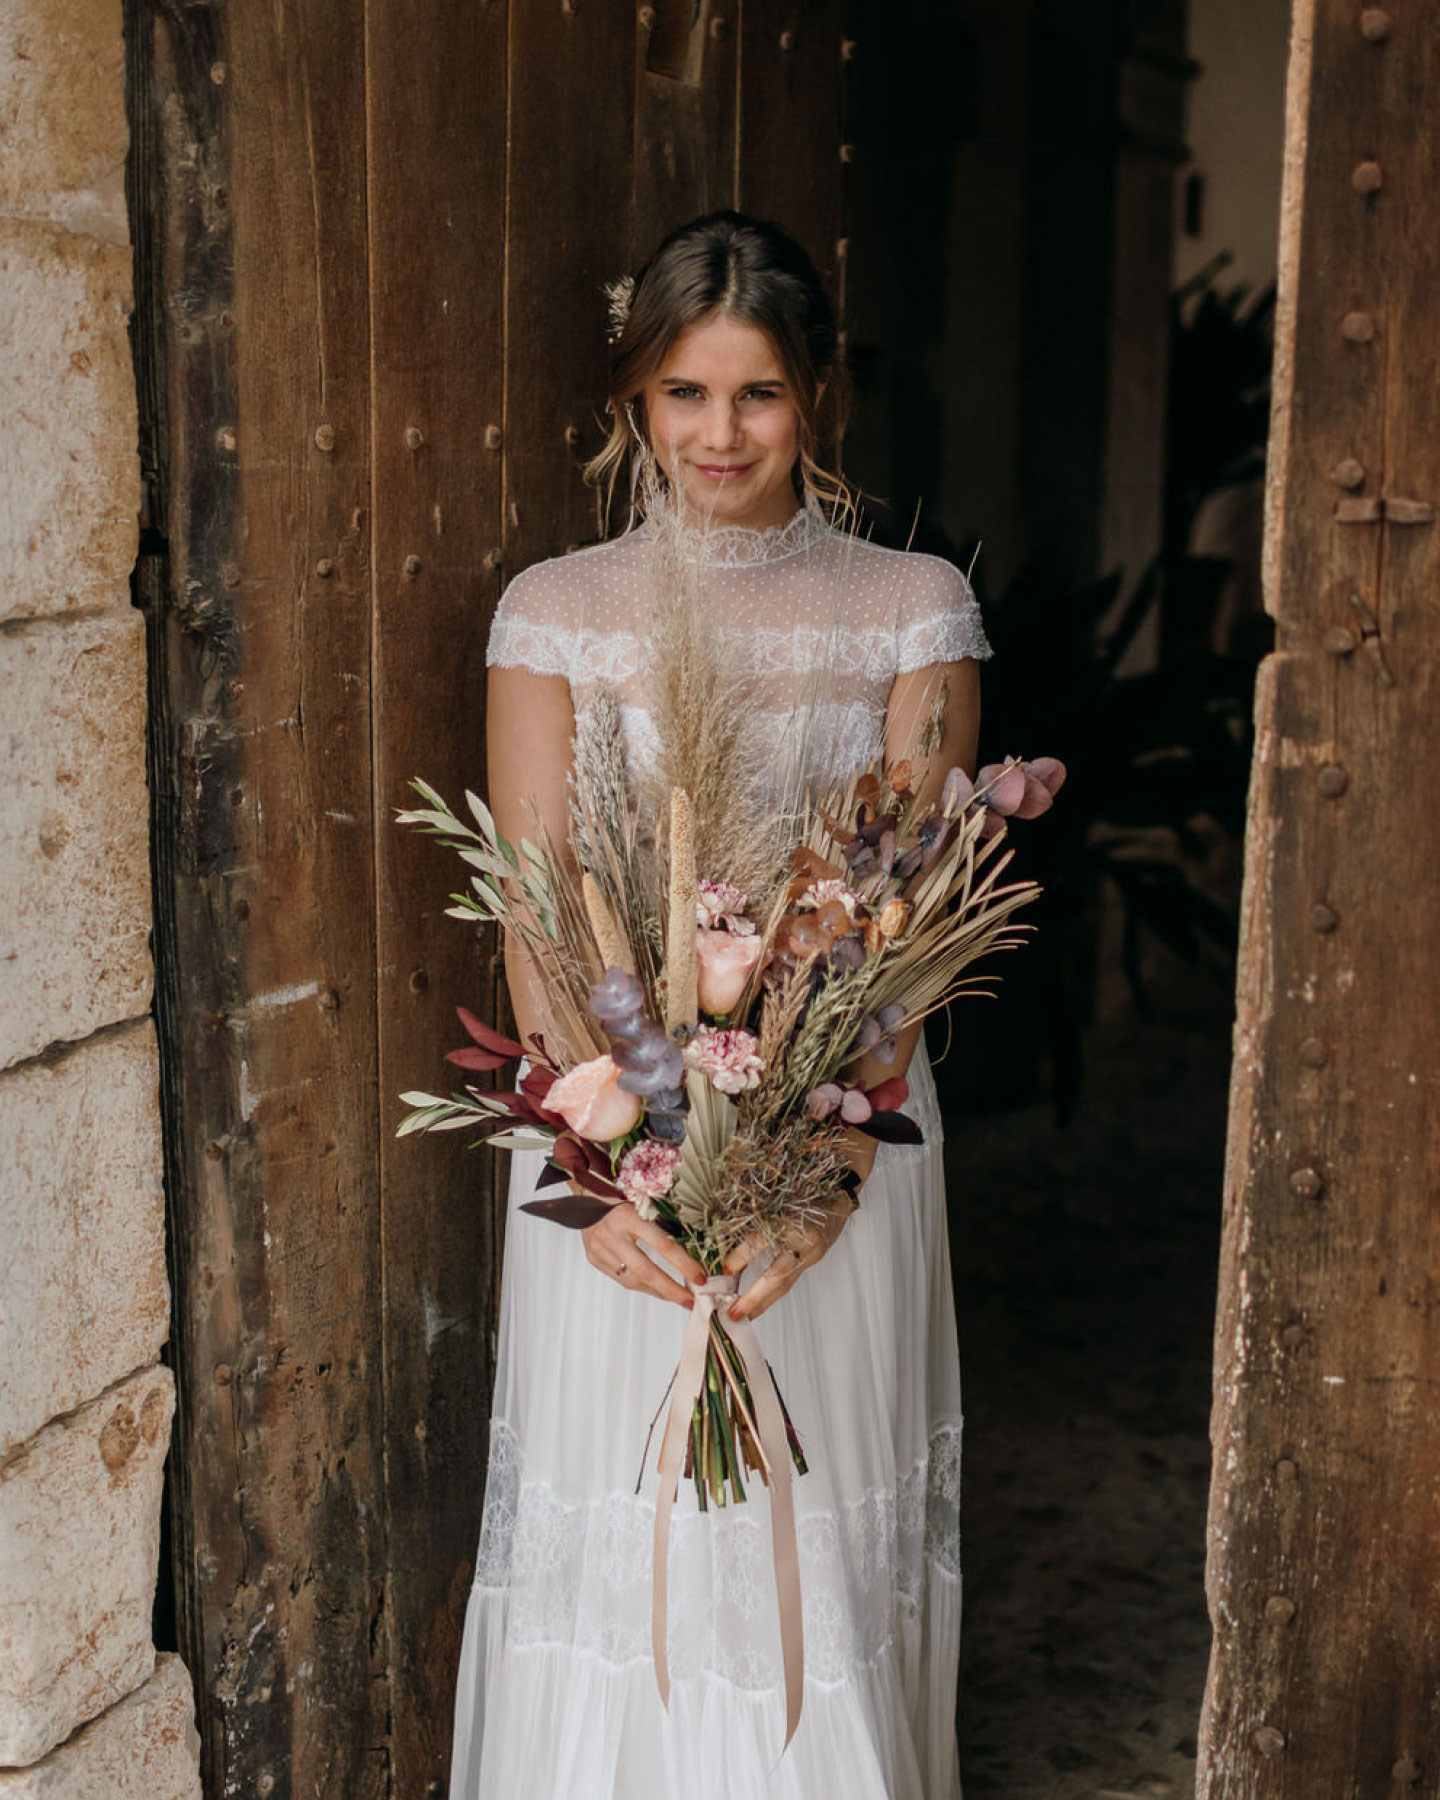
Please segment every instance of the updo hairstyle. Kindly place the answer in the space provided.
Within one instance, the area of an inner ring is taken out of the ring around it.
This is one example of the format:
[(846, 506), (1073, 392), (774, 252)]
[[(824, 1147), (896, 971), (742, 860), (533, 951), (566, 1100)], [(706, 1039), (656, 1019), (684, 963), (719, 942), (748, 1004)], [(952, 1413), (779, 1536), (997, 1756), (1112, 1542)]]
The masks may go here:
[(718, 310), (764, 332), (775, 345), (799, 416), (798, 498), (814, 493), (836, 519), (853, 511), (854, 497), (843, 477), (822, 467), (817, 454), (820, 443), (838, 440), (849, 389), (833, 310), (813, 263), (800, 244), (777, 225), (731, 210), (717, 210), (670, 232), (636, 275), (626, 316), (612, 352), (606, 411), (611, 420), (608, 440), (585, 468), (586, 479), (605, 488), (608, 509), (618, 475), (630, 455), (652, 456), (642, 391), (661, 366), (680, 333)]

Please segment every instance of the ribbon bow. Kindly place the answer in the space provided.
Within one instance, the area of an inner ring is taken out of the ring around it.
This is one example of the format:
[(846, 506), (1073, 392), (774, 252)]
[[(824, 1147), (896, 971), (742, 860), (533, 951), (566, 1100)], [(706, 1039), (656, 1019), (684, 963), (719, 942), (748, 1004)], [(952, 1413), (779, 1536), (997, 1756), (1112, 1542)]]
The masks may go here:
[[(786, 1694), (786, 1734), (782, 1755), (793, 1738), (800, 1716), (803, 1693), (803, 1628), (792, 1474), (783, 1414), (773, 1378), (750, 1319), (727, 1320), (725, 1327), (746, 1370), (771, 1500), (772, 1538)], [(711, 1323), (720, 1303), (737, 1293), (739, 1276), (722, 1274), (690, 1285), (695, 1298), (681, 1352), (659, 1458), (660, 1483), (655, 1517), (652, 1629), (654, 1663), (661, 1700), (668, 1710), (670, 1687), (667, 1648), (668, 1545), (671, 1513), (678, 1489), (690, 1419), (702, 1388)]]

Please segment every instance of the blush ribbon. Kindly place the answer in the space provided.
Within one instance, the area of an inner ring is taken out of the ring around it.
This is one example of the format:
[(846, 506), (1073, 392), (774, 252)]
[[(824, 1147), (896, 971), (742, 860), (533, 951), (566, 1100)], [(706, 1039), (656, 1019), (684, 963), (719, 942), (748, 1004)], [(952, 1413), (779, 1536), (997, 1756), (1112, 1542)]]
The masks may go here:
[[(745, 1368), (771, 1503), (772, 1543), (786, 1693), (786, 1734), (782, 1755), (794, 1736), (802, 1707), (804, 1662), (801, 1595), (791, 1462), (783, 1414), (776, 1386), (750, 1319), (725, 1320), (723, 1325)], [(670, 1688), (667, 1648), (668, 1551), (671, 1515), (683, 1466), (691, 1418), (703, 1385), (711, 1323), (720, 1305), (738, 1292), (738, 1275), (719, 1275), (691, 1285), (694, 1301), (681, 1352), (659, 1457), (660, 1482), (655, 1519), (652, 1621), (652, 1641), (656, 1678), (662, 1702), (668, 1709)]]

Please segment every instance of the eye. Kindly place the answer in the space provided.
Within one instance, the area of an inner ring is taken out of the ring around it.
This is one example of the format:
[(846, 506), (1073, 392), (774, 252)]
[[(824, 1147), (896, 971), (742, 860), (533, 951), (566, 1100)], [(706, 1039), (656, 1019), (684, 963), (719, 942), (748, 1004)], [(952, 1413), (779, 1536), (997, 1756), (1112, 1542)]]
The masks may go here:
[(779, 396), (779, 389), (763, 386), (750, 389), (745, 396), (762, 402), (776, 400)]
[(685, 399), (697, 397), (701, 390), (693, 384), (675, 384), (666, 388), (666, 393), (669, 398)]

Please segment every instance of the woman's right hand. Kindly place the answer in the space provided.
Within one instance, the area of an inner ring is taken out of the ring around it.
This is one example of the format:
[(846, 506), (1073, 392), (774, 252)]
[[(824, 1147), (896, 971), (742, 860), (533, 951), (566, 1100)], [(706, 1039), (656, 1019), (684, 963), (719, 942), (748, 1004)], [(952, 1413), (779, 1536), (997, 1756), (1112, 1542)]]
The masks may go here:
[[(694, 1298), (686, 1281), (704, 1282), (708, 1272), (657, 1222), (642, 1219), (632, 1203), (624, 1201), (613, 1204), (606, 1215), (581, 1231), (588, 1260), (597, 1269), (626, 1288), (647, 1293), (690, 1309)], [(645, 1245), (659, 1253), (683, 1278), (677, 1281), (655, 1263), (640, 1246)]]

